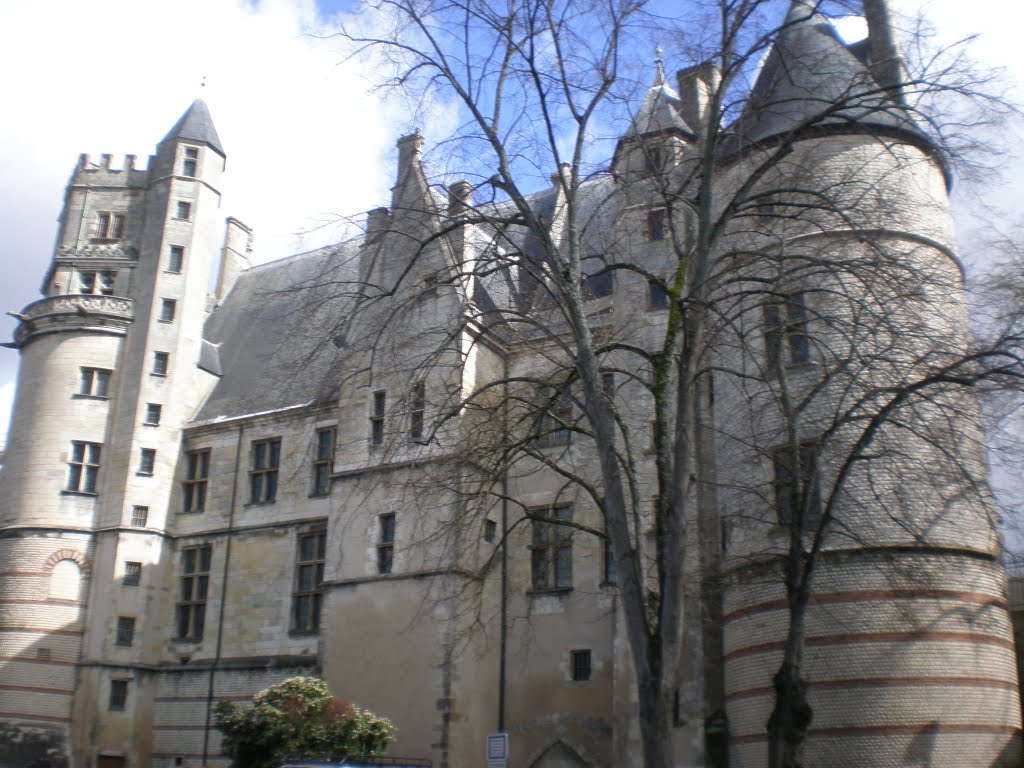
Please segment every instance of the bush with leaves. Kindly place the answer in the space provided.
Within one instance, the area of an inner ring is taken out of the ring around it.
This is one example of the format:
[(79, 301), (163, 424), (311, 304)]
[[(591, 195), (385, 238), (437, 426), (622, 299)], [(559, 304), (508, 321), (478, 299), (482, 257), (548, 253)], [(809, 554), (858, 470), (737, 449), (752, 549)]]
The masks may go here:
[(389, 720), (331, 696), (325, 681), (311, 677), (297, 677), (285, 680), (255, 695), (250, 706), (241, 706), (229, 701), (219, 701), (213, 709), (216, 726), (224, 735), (223, 748), (236, 768), (270, 768), (292, 759), (338, 761), (349, 755), (367, 756), (380, 753), (394, 740), (395, 728)]

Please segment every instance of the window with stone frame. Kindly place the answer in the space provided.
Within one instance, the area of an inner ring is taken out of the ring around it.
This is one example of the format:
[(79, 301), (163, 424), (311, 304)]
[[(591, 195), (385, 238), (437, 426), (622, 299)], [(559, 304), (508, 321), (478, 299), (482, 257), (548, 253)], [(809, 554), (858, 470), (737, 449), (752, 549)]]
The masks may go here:
[(133, 527), (146, 527), (148, 520), (148, 514), (149, 510), (148, 506), (135, 505), (133, 506), (130, 521), (130, 525)]
[(372, 409), (370, 418), (371, 432), (371, 446), (376, 447), (383, 445), (384, 439), (386, 408), (386, 390), (378, 390), (373, 392), (372, 397)]
[(102, 446), (98, 443), (82, 441), (72, 441), (69, 455), (66, 491), (90, 494), (96, 494)]
[(612, 270), (606, 269), (594, 274), (584, 276), (582, 279), (582, 292), (584, 300), (589, 301), (612, 296), (614, 292), (614, 278)]
[(592, 672), (592, 655), (590, 649), (571, 650), (571, 677), (574, 682), (583, 682), (591, 680)]
[(79, 293), (87, 295), (113, 295), (116, 277), (117, 272), (109, 270), (101, 270), (99, 271), (79, 271), (77, 274)]
[(281, 450), (281, 438), (271, 438), (253, 441), (251, 451), (250, 490), (250, 503), (255, 504), (275, 502), (276, 496)]
[(142, 563), (137, 561), (126, 561), (124, 564), (124, 573), (122, 579), (122, 586), (139, 586), (141, 583)]
[(117, 620), (115, 642), (116, 646), (131, 647), (133, 643), (135, 627), (135, 618), (120, 616)]
[(170, 273), (180, 273), (183, 267), (184, 253), (184, 247), (179, 245), (170, 245), (168, 255), (167, 266), (166, 271)]
[(205, 617), (209, 586), (209, 579), (212, 557), (212, 544), (185, 547), (182, 551), (182, 571), (179, 598), (176, 608), (176, 636), (178, 640), (197, 641), (202, 639), (205, 623)]
[(531, 521), (532, 528), (531, 559), (531, 583), (533, 591), (547, 591), (567, 589), (571, 588), (573, 583), (573, 549), (572, 540), (573, 528), (558, 521), (572, 521), (572, 508), (564, 505), (534, 513), (547, 519), (535, 519)]
[(326, 548), (326, 530), (316, 530), (299, 534), (296, 565), (295, 588), (293, 599), (292, 630), (296, 632), (304, 632), (313, 633), (318, 631), (320, 623)]
[(110, 683), (108, 703), (108, 710), (115, 711), (124, 711), (126, 707), (128, 692), (129, 681), (122, 679), (111, 679)]
[(155, 469), (155, 465), (157, 453), (155, 449), (147, 448), (142, 448), (140, 451), (140, 459), (137, 474), (144, 476), (153, 476)]
[(176, 201), (175, 218), (181, 220), (189, 220), (191, 215), (191, 203), (186, 201)]
[(822, 503), (818, 473), (818, 441), (802, 441), (796, 449), (792, 446), (780, 446), (771, 451), (774, 497), (778, 525), (785, 527), (800, 523), (804, 528), (816, 524), (822, 513)]
[(334, 427), (320, 429), (316, 430), (315, 453), (312, 468), (312, 496), (326, 496), (330, 490), (330, 475), (333, 469), (336, 431)]
[(169, 353), (165, 352), (157, 351), (153, 353), (153, 360), (151, 374), (155, 376), (167, 376), (169, 365)]
[(188, 450), (185, 454), (185, 476), (183, 482), (183, 512), (188, 513), (204, 511), (206, 503), (211, 449)]
[(648, 279), (648, 309), (653, 310), (665, 310), (669, 308), (670, 304), (670, 296), (662, 282), (655, 279)]
[(198, 160), (199, 152), (198, 148), (192, 147), (184, 147), (182, 163), (182, 175), (188, 177), (197, 177), (197, 172)]
[(80, 367), (80, 381), (78, 394), (83, 396), (104, 398), (108, 397), (109, 391), (110, 379), (112, 371), (105, 369), (86, 367)]
[(558, 388), (550, 387), (545, 390), (547, 400), (544, 404), (545, 411), (540, 417), (536, 442), (537, 447), (544, 448), (569, 445), (571, 438), (571, 431), (568, 426), (571, 422), (573, 413), (572, 398), (568, 387), (564, 386)]
[(157, 426), (160, 424), (162, 413), (162, 405), (155, 403), (148, 403), (147, 402), (143, 424), (149, 426)]
[(101, 212), (97, 214), (97, 219), (95, 239), (102, 240), (119, 240), (123, 238), (125, 229), (125, 213)]
[(391, 574), (393, 569), (396, 526), (396, 515), (392, 513), (379, 515), (379, 536), (377, 550), (377, 566), (378, 574), (383, 575)]
[(169, 298), (161, 298), (160, 303), (160, 307), (159, 322), (168, 323), (173, 322), (175, 318), (177, 301)]
[(780, 366), (789, 367), (810, 362), (810, 342), (807, 333), (807, 314), (805, 296), (801, 291), (772, 297), (764, 306), (765, 367), (769, 377), (777, 377), (780, 372)]
[(425, 395), (425, 382), (420, 381), (414, 384), (410, 396), (410, 419), (409, 438), (415, 441), (421, 441), (424, 435), (425, 413), (426, 398)]
[(663, 208), (657, 208), (649, 211), (647, 215), (646, 224), (648, 241), (661, 241), (666, 239), (667, 233), (667, 211)]

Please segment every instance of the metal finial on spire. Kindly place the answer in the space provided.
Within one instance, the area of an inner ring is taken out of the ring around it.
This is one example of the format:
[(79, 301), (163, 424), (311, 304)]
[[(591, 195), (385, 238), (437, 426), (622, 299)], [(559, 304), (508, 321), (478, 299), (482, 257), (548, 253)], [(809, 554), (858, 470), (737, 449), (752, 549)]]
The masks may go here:
[(655, 49), (656, 76), (654, 86), (663, 85), (667, 82), (666, 79), (663, 64), (663, 50), (659, 44)]
[(201, 88), (205, 88), (206, 82), (206, 76), (205, 73), (202, 77), (200, 86)]

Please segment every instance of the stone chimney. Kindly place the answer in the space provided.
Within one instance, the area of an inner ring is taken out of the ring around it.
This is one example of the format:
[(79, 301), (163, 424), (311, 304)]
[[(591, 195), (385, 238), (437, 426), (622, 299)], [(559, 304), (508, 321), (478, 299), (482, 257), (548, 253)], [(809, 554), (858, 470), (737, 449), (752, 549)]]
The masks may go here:
[(705, 62), (679, 71), (676, 76), (680, 101), (680, 112), (685, 124), (701, 138), (703, 133), (703, 127), (706, 123), (712, 95), (720, 83), (720, 73), (714, 62)]
[(892, 17), (887, 0), (863, 0), (863, 9), (869, 31), (869, 47), (870, 71), (875, 80), (897, 104), (905, 104), (903, 87), (906, 80), (906, 75), (892, 22)]
[(226, 221), (225, 241), (223, 246), (216, 294), (216, 300), (219, 304), (229, 291), (240, 273), (250, 267), (249, 256), (252, 249), (252, 230), (237, 219), (230, 217)]
[(467, 180), (461, 180), (451, 184), (448, 188), (448, 216), (453, 219), (463, 216), (472, 206), (472, 186)]

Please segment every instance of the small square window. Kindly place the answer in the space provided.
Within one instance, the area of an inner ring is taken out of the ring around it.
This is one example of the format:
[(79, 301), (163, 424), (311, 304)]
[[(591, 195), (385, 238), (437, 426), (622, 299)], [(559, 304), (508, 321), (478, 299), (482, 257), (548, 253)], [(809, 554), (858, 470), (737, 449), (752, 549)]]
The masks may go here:
[(98, 214), (97, 219), (96, 238), (100, 240), (119, 240), (123, 238), (125, 226), (125, 215), (122, 213), (112, 213), (104, 212)]
[(80, 384), (78, 394), (86, 396), (106, 398), (108, 395), (111, 371), (103, 369), (83, 367), (80, 370)]
[(153, 403), (147, 403), (145, 417), (143, 424), (151, 426), (156, 426), (160, 423), (162, 412), (162, 405)]
[(168, 371), (169, 363), (169, 353), (165, 352), (154, 352), (152, 371), (151, 370), (152, 375), (159, 376), (166, 376)]
[(595, 274), (584, 276), (582, 282), (582, 288), (583, 298), (588, 301), (606, 297), (613, 295), (614, 289), (613, 271), (605, 270)]
[(139, 586), (141, 581), (142, 566), (142, 562), (127, 561), (124, 565), (124, 573), (122, 583), (123, 586)]
[(126, 707), (126, 703), (128, 694), (128, 686), (129, 682), (126, 680), (111, 680), (109, 694), (108, 709), (114, 711), (124, 711)]
[(131, 617), (118, 617), (117, 623), (115, 645), (128, 647), (132, 646), (133, 642), (135, 625), (135, 618)]
[(587, 649), (585, 650), (575, 650), (571, 651), (571, 668), (572, 680), (577, 682), (588, 681), (591, 679), (592, 670), (591, 663), (591, 651)]
[(130, 523), (132, 527), (146, 527), (148, 520), (148, 512), (149, 510), (147, 506), (134, 506), (132, 510), (131, 523)]
[(155, 468), (156, 454), (156, 449), (144, 448), (140, 450), (140, 461), (137, 474), (147, 476), (152, 476)]
[(174, 273), (180, 273), (182, 270), (184, 255), (184, 247), (179, 245), (171, 245), (169, 249), (167, 265), (167, 272)]
[(184, 201), (177, 201), (176, 206), (176, 214), (175, 218), (183, 220), (189, 220), (191, 213), (191, 203)]
[(176, 300), (165, 298), (161, 298), (159, 321), (167, 323), (173, 322), (176, 312)]
[(670, 304), (670, 298), (668, 293), (663, 284), (659, 281), (651, 279), (648, 283), (648, 308), (652, 310), (661, 310), (668, 309)]

